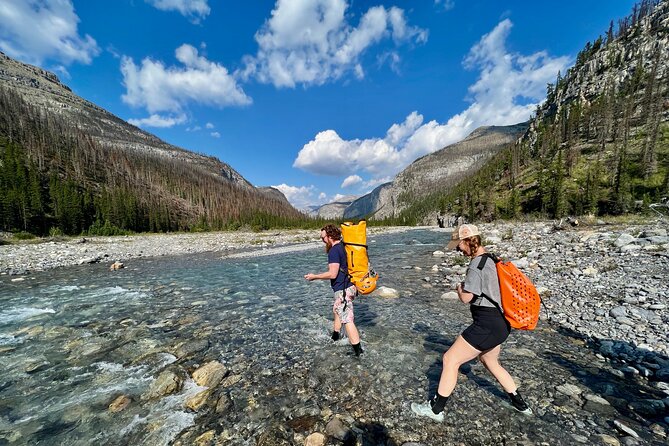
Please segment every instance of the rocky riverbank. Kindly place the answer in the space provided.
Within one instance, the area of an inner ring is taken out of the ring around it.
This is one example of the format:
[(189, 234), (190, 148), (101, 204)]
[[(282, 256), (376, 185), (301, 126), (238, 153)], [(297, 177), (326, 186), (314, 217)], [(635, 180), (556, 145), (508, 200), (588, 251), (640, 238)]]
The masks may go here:
[[(467, 308), (454, 298), (453, 285), (463, 279), (468, 259), (444, 249), (450, 230), (434, 228), (387, 237), (371, 237), (370, 251), (384, 290), (356, 300), (356, 318), (365, 352), (360, 359), (348, 356), (348, 341), (330, 342), (331, 312), (328, 301), (319, 296), (329, 287), (304, 281), (302, 274), (325, 261), (313, 231), (250, 233), (243, 242), (223, 239), (241, 234), (198, 234), (109, 238), (100, 264), (76, 266), (28, 276), (0, 277), (9, 298), (3, 315), (15, 325), (6, 329), (0, 349), (7, 378), (0, 405), (0, 441), (57, 444), (102, 433), (107, 444), (288, 445), (384, 444), (389, 445), (605, 444), (609, 445), (666, 444), (669, 431), (669, 284), (669, 243), (665, 221), (642, 224), (598, 224), (556, 227), (552, 222), (480, 224), (489, 250), (515, 262), (537, 283), (547, 307), (535, 332), (514, 331), (503, 350), (502, 361), (520, 385), (535, 415), (527, 418), (508, 407), (505, 395), (479, 362), (463, 366), (443, 424), (415, 417), (408, 406), (434, 393), (441, 370), (441, 356), (470, 320)], [(231, 261), (205, 256), (167, 257), (158, 261), (131, 260), (140, 257), (197, 253), (212, 251)], [(44, 414), (39, 408), (46, 388), (50, 398), (64, 399)], [(281, 261), (239, 258), (301, 250), (300, 255), (275, 256)], [(14, 245), (7, 251), (30, 260), (32, 245)], [(123, 271), (107, 270), (114, 259), (128, 263)], [(74, 248), (94, 243), (88, 239)], [(17, 261), (17, 268), (32, 270)]]
[[(61, 267), (84, 264), (125, 262), (136, 258), (171, 256), (212, 252), (231, 255), (241, 252), (260, 254), (265, 250), (272, 249), (274, 253), (293, 245), (318, 242), (318, 230), (279, 230), (255, 232), (247, 231), (159, 234), (150, 234), (126, 236), (105, 236), (31, 240), (0, 245), (0, 274), (19, 275)], [(409, 228), (388, 227), (384, 228), (369, 227), (367, 231), (369, 235), (409, 230)]]

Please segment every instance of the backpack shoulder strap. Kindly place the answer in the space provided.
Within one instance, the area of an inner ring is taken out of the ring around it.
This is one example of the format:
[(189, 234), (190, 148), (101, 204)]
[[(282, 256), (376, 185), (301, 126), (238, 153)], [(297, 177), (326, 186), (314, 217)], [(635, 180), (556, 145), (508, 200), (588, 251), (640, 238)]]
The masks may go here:
[(477, 265), (477, 269), (482, 270), (483, 270), (488, 259), (489, 258), (495, 262), (497, 264), (500, 260), (495, 254), (487, 252), (481, 255), (482, 259), (480, 261), (478, 267)]
[(351, 285), (351, 280), (352, 276), (346, 271), (342, 268), (340, 266), (339, 270), (344, 276), (345, 277), (344, 284), (346, 289), (348, 286), (347, 284)]
[[(483, 270), (488, 259), (489, 258), (497, 264), (500, 260), (495, 254), (487, 252), (481, 255), (482, 258), (479, 263), (476, 269)], [(504, 313), (500, 305), (488, 296), (483, 293), (479, 296), (484, 298), (496, 307), (501, 314), (504, 315)]]

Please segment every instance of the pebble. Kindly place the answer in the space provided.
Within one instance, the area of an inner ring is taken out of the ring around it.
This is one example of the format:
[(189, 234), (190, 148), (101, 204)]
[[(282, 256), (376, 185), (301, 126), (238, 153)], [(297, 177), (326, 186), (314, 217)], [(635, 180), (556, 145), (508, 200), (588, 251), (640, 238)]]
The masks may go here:
[(575, 385), (571, 384), (565, 384), (563, 385), (557, 386), (556, 388), (559, 392), (568, 396), (577, 396), (581, 394), (582, 393), (582, 389)]
[(622, 421), (618, 420), (614, 420), (613, 425), (618, 429), (628, 435), (630, 435), (636, 438), (640, 438), (637, 432), (625, 425)]

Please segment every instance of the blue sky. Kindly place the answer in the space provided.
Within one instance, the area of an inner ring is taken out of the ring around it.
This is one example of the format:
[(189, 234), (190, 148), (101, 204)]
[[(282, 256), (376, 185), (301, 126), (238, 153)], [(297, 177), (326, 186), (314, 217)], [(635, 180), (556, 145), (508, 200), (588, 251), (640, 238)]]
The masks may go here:
[(589, 0), (553, 2), (434, 0), (289, 0), (267, 1), (175, 0), (0, 0), (0, 50), (13, 57), (55, 72), (74, 92), (174, 145), (217, 157), (230, 165), (256, 186), (277, 186), (297, 208), (329, 202), (344, 196), (359, 196), (388, 180), (417, 158), (460, 140), (480, 125), (504, 125), (525, 121), (545, 95), (546, 85), (572, 64), (579, 50), (631, 11), (634, 0)]

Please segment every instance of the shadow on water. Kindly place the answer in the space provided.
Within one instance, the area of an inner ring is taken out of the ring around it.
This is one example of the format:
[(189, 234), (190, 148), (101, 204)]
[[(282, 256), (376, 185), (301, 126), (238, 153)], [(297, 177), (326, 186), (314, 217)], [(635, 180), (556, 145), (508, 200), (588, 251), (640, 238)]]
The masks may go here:
[[(508, 400), (508, 397), (498, 383), (487, 378), (488, 375), (485, 377), (475, 373), (471, 369), (471, 363), (476, 361), (471, 362), (466, 364), (461, 367), (461, 372), (465, 374), (469, 380), (479, 386), (479, 387), (505, 402)], [(484, 373), (488, 373), (487, 371)]]
[(359, 296), (354, 300), (355, 322), (356, 326), (361, 327), (373, 327), (377, 325), (378, 314), (372, 310), (370, 306), (367, 302), (368, 297), (363, 296)]
[[(443, 355), (450, 347), (453, 343), (453, 339), (445, 336), (432, 329), (428, 324), (422, 323), (414, 323), (412, 330), (424, 336), (423, 346), (425, 351), (435, 353), (437, 357), (433, 363), (429, 366), (426, 372), (427, 382), (427, 397), (432, 395), (437, 391), (442, 370), (442, 359)], [(467, 366), (466, 363), (463, 367)]]
[[(543, 356), (571, 374), (582, 385), (592, 390), (594, 394), (602, 396), (620, 415), (644, 425), (660, 421), (669, 414), (669, 410), (662, 402), (667, 396), (664, 392), (651, 386), (649, 382), (638, 378), (630, 364), (641, 366), (649, 370), (654, 368), (658, 370), (665, 369), (669, 366), (669, 357), (639, 347), (629, 342), (609, 339), (597, 340), (560, 326), (556, 331), (561, 335), (584, 341), (585, 345), (595, 353), (604, 353), (610, 360), (614, 368), (625, 368), (629, 370), (621, 376), (610, 371), (593, 362), (589, 355), (577, 355), (566, 352), (547, 351)], [(660, 380), (653, 376), (649, 379), (666, 381), (666, 377), (662, 376)]]
[(398, 444), (391, 438), (387, 428), (379, 423), (369, 423), (365, 424), (357, 424), (356, 427), (363, 432), (359, 436), (351, 435), (342, 443), (346, 446), (353, 446), (357, 445), (368, 446), (398, 446)]

